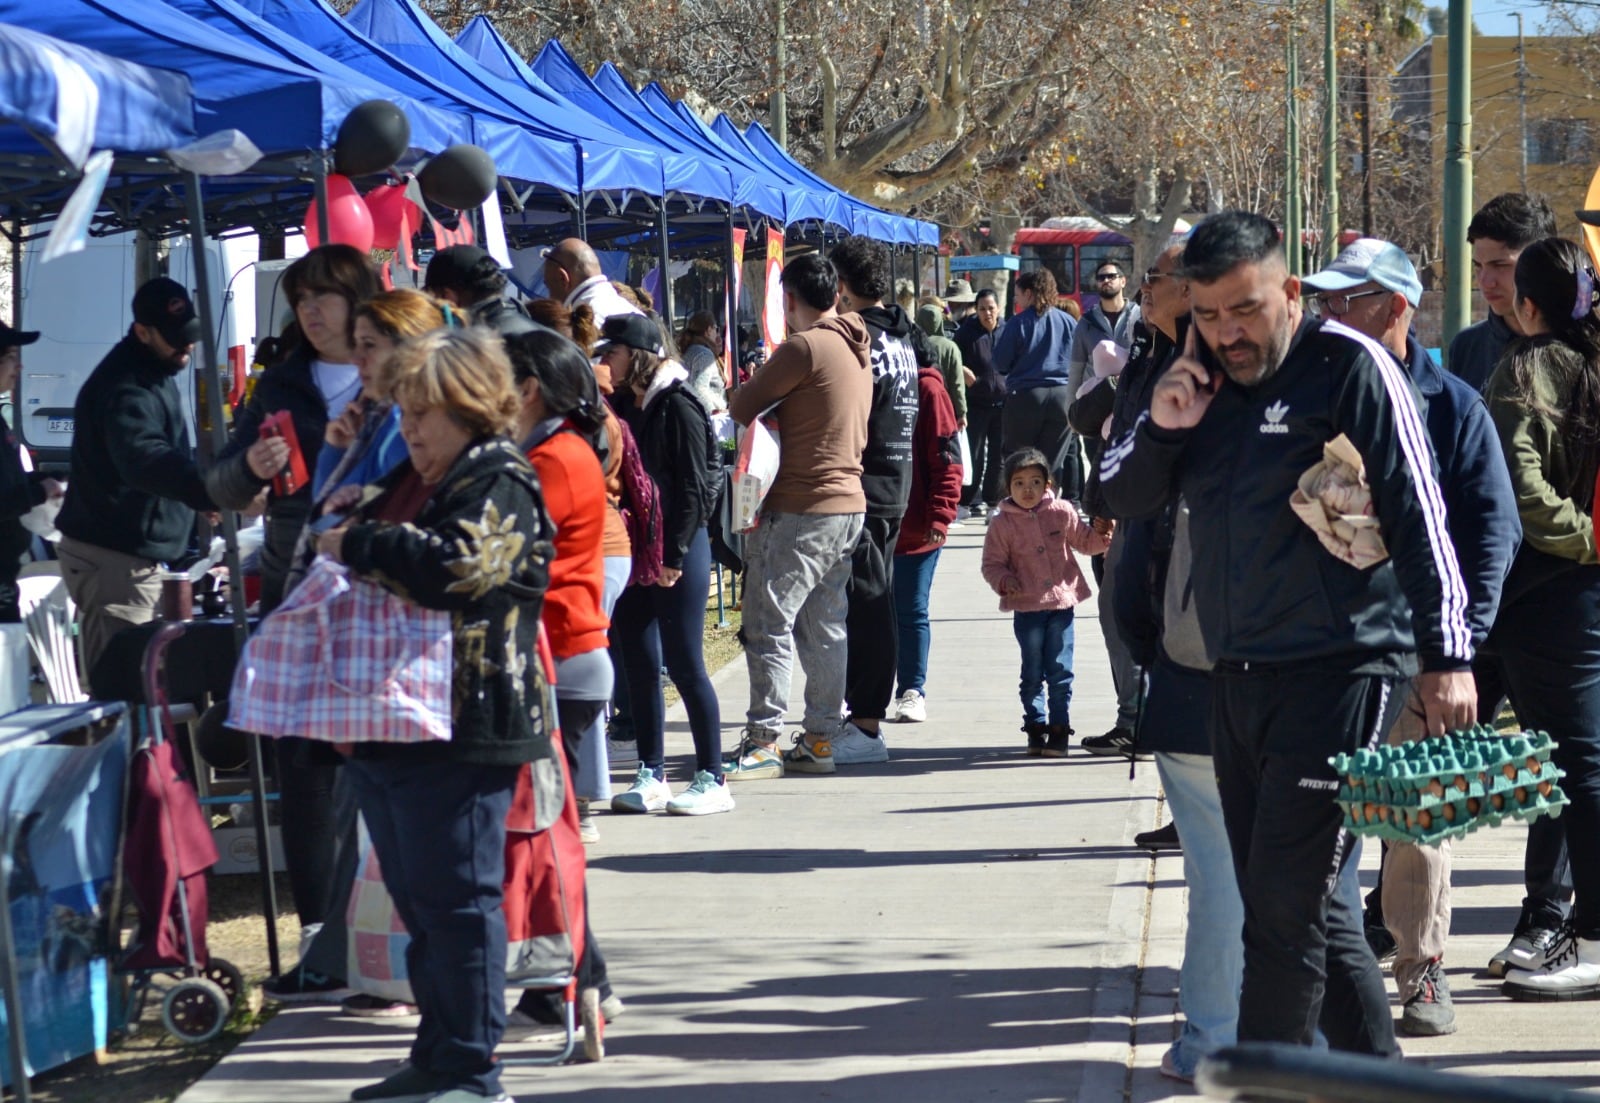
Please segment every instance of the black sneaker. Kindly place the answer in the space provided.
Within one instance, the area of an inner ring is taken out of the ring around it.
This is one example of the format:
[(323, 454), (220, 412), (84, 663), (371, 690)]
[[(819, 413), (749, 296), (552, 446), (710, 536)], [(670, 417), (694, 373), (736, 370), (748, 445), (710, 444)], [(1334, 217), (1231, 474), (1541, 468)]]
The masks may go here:
[(1181, 850), (1181, 843), (1175, 822), (1170, 822), (1164, 827), (1136, 834), (1134, 838), (1134, 845), (1154, 852), (1164, 850)]
[(1139, 761), (1150, 761), (1152, 756), (1146, 752), (1134, 752), (1134, 733), (1129, 729), (1118, 725), (1103, 735), (1082, 739), (1081, 744), (1084, 750), (1096, 756), (1134, 758)]
[(1040, 757), (1045, 751), (1047, 740), (1048, 725), (1025, 722), (1022, 729), (1027, 739), (1026, 754), (1031, 757)]
[(1429, 962), (1416, 992), (1404, 1002), (1399, 1032), (1412, 1037), (1429, 1037), (1447, 1035), (1457, 1031), (1449, 987), (1440, 960), (1436, 958)]
[(272, 978), (263, 983), (262, 990), (266, 997), (281, 1002), (339, 1002), (352, 993), (344, 980), (305, 969), (300, 964), (293, 969), (278, 977)]
[(1067, 757), (1074, 732), (1069, 726), (1062, 724), (1050, 724), (1047, 729), (1046, 741), (1042, 751), (1043, 757), (1060, 758)]
[(1369, 947), (1380, 966), (1391, 966), (1397, 955), (1397, 942), (1381, 920), (1369, 909), (1364, 912), (1363, 921), (1363, 931)]

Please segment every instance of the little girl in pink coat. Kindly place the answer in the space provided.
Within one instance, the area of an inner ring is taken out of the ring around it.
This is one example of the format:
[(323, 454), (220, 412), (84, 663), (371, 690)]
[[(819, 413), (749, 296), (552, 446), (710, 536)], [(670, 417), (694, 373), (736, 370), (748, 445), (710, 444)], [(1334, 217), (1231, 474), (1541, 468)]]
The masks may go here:
[(1073, 732), (1068, 721), (1073, 677), (1074, 607), (1092, 594), (1073, 552), (1089, 555), (1102, 553), (1109, 547), (1112, 521), (1085, 522), (1070, 502), (1054, 496), (1047, 458), (1037, 449), (1025, 448), (1007, 458), (1003, 472), (1010, 495), (989, 520), (982, 559), (982, 576), (1000, 597), (1000, 609), (1013, 612), (1014, 632), (1021, 650), (1020, 696), (1023, 708), (1023, 726), (1029, 756), (1065, 757)]

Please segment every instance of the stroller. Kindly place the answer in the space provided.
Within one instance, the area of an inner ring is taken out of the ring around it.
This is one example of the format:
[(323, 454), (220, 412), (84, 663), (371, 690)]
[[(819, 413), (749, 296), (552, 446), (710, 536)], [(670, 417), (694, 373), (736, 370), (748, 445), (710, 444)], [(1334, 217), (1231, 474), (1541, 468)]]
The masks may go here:
[(178, 978), (162, 998), (162, 1024), (176, 1039), (195, 1045), (218, 1036), (246, 991), (241, 972), (229, 962), (209, 955), (206, 945), (207, 897), (206, 871), (218, 860), (218, 852), (187, 768), (174, 743), (174, 721), (165, 688), (164, 660), (168, 647), (185, 632), (185, 625), (173, 623), (162, 626), (147, 645), (143, 667), (147, 708), (133, 711), (135, 746), (128, 774), (127, 810), (112, 915), (119, 915), (123, 891), (132, 897), (139, 914), (138, 931), (118, 961), (118, 971), (130, 978), (127, 1022), (132, 1030), (141, 1016), (157, 975)]

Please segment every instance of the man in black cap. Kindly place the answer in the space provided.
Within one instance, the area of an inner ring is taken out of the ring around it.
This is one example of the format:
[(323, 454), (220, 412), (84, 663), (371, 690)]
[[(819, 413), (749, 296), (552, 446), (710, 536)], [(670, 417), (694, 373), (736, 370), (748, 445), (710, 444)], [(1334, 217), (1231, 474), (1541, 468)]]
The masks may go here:
[[(38, 472), (25, 470), (16, 437), (9, 426), (0, 426), (5, 438), (0, 450), (0, 623), (20, 623), (21, 617), (18, 602), (17, 576), (21, 566), (21, 558), (29, 548), (31, 536), (21, 523), (21, 516), (48, 500), (59, 498), (65, 490), (63, 484)], [(20, 373), (21, 347), (37, 342), (40, 332), (17, 330), (0, 321), (0, 394), (13, 394)]]
[[(153, 620), (161, 593), (161, 562), (178, 559), (189, 546), (196, 510), (214, 509), (194, 460), (182, 400), (173, 377), (187, 366), (201, 329), (191, 297), (181, 284), (162, 276), (142, 284), (132, 300), (133, 323), (127, 336), (110, 351), (81, 387), (75, 406), (69, 484), (57, 525), (63, 537), (57, 549), (66, 585), (80, 612), (85, 665), (90, 670), (115, 632)], [(259, 476), (267, 479), (286, 463), (288, 447), (275, 437), (252, 445), (249, 462)]]
[(532, 320), (520, 303), (505, 296), (508, 281), (498, 262), (486, 251), (476, 245), (455, 245), (439, 251), (428, 264), (424, 282), (426, 292), (466, 312), (473, 323), (492, 329), (504, 336), (549, 328)]

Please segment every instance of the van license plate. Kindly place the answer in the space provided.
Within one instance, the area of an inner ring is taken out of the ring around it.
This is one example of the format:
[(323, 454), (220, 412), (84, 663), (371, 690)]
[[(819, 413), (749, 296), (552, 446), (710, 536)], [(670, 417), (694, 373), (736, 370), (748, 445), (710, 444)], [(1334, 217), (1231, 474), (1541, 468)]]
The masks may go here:
[(53, 433), (72, 434), (74, 430), (74, 419), (69, 417), (56, 417), (47, 419), (47, 431)]

